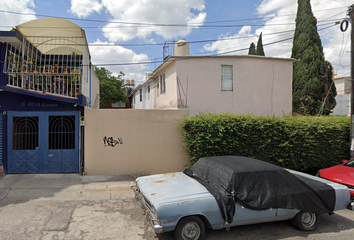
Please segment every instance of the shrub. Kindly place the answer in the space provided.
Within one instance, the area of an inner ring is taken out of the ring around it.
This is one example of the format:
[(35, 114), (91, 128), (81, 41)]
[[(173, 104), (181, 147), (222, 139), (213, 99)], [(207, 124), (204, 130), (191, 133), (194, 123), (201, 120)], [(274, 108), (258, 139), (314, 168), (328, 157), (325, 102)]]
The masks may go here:
[(236, 155), (244, 156), (269, 162), (279, 166), (300, 171), (311, 172), (340, 163), (340, 160), (349, 158), (350, 118), (322, 117), (274, 117), (270, 116), (260, 117), (249, 115), (213, 114), (207, 113), (188, 118), (184, 118), (180, 123), (184, 139), (184, 144), (188, 152), (191, 164), (194, 164), (199, 158), (209, 156)]

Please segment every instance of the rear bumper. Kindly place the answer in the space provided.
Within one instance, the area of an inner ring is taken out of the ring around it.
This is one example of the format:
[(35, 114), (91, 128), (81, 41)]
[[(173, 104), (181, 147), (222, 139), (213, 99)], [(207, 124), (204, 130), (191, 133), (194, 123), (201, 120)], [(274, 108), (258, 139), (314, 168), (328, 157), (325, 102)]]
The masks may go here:
[(130, 188), (132, 188), (135, 194), (135, 199), (139, 201), (140, 202), (145, 213), (145, 217), (146, 221), (148, 221), (153, 228), (155, 232), (159, 234), (164, 232), (164, 230), (158, 219), (159, 218), (154, 217), (151, 210), (145, 200), (145, 199), (137, 186), (133, 186)]

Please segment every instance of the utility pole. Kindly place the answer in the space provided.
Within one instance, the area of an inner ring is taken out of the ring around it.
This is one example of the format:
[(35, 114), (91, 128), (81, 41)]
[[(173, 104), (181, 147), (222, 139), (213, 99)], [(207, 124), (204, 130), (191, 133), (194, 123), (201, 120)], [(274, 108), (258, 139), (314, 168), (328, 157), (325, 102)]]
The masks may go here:
[(350, 153), (351, 158), (354, 158), (354, 82), (353, 84), (354, 78), (354, 23), (354, 4), (350, 6), (348, 12), (350, 18), (351, 28), (351, 51), (350, 53), (351, 65), (351, 110), (350, 115), (351, 113), (351, 127), (350, 132), (351, 144)]

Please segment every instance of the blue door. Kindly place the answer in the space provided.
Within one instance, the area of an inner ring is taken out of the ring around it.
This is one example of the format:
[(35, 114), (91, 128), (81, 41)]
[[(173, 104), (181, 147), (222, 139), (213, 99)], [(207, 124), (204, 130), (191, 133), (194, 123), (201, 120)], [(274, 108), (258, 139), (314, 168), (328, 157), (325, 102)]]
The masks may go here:
[(79, 112), (8, 112), (8, 173), (75, 173), (79, 172)]

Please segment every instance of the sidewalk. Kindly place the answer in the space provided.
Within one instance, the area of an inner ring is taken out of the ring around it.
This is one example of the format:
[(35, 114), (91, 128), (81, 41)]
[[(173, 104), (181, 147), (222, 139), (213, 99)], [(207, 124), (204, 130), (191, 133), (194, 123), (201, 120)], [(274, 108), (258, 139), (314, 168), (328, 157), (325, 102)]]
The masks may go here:
[(5, 199), (22, 200), (30, 200), (34, 199), (47, 200), (107, 200), (116, 199), (124, 197), (130, 198), (134, 195), (130, 188), (134, 183), (135, 177), (131, 175), (114, 176), (110, 175), (106, 176), (103, 175), (97, 176), (86, 175), (82, 176), (78, 174), (16, 174), (14, 175), (7, 175), (1, 178), (0, 179), (0, 201)]
[(154, 240), (156, 236), (152, 229), (148, 227), (139, 204), (135, 199), (134, 193), (130, 187), (134, 184), (135, 176), (97, 176), (73, 174), (23, 174), (19, 175), (6, 175), (0, 179), (0, 235), (2, 240), (69, 240), (87, 239), (104, 240), (111, 239), (140, 240)]

